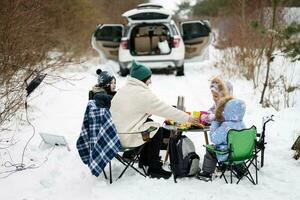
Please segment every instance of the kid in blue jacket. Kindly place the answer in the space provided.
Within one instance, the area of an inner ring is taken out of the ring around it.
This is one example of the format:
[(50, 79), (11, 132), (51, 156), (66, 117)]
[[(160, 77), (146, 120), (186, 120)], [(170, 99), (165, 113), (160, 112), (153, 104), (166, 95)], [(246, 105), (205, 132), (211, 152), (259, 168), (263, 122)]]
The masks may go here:
[[(244, 125), (243, 119), (245, 112), (246, 107), (244, 102), (241, 100), (235, 99), (229, 96), (228, 97), (222, 98), (217, 106), (216, 111), (215, 120), (211, 122), (210, 133), (210, 139), (215, 146), (219, 150), (227, 150), (228, 146), (227, 145), (227, 135), (229, 130), (232, 129), (240, 130), (245, 128), (245, 123)], [(207, 150), (204, 158), (202, 170), (198, 175), (199, 179), (204, 180), (210, 180), (212, 174), (215, 170), (217, 162), (224, 161), (228, 159), (228, 155), (217, 155), (213, 152)], [(238, 166), (236, 170), (237, 173), (243, 173), (243, 166)]]

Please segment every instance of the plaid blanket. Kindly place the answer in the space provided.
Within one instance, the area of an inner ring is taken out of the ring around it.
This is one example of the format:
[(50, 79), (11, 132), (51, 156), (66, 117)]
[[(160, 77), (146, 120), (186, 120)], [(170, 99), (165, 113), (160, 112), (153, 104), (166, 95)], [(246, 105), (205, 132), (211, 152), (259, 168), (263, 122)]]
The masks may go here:
[(121, 147), (120, 141), (118, 136), (117, 131), (112, 121), (111, 114), (108, 108), (101, 108), (97, 107), (94, 100), (89, 100), (85, 113), (81, 132), (79, 137), (77, 141), (77, 148), (80, 156), (83, 162), (88, 165), (93, 175), (98, 176), (102, 172), (109, 161), (112, 160), (119, 151)]

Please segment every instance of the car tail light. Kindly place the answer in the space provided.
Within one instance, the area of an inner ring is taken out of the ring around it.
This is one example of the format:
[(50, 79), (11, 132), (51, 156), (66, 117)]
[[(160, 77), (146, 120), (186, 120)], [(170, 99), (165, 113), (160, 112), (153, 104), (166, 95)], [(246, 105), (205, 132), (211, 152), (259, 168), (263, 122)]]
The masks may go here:
[(122, 48), (124, 49), (128, 49), (128, 41), (129, 40), (125, 39), (120, 41), (122, 42), (120, 43)]
[(172, 42), (172, 46), (175, 48), (177, 48), (178, 47), (180, 42), (180, 38), (176, 37), (174, 37)]

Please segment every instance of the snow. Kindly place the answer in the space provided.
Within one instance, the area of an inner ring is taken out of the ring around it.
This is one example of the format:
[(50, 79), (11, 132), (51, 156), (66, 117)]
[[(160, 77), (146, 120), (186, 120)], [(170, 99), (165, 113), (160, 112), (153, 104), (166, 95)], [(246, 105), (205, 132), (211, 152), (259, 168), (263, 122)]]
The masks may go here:
[(294, 21), (295, 22), (299, 22), (300, 20), (300, 8), (298, 7), (293, 7), (289, 8), (285, 8), (284, 11), (284, 20), (288, 23), (290, 23)]
[[(35, 134), (25, 153), (24, 162), (25, 166), (35, 165), (40, 167), (17, 172), (5, 178), (0, 179), (0, 200), (48, 200), (65, 200), (70, 199), (74, 200), (119, 199), (161, 199), (165, 200), (172, 199), (233, 199), (300, 199), (300, 162), (292, 158), (293, 153), (290, 149), (296, 137), (300, 134), (299, 99), (295, 107), (278, 111), (270, 108), (262, 109), (259, 103), (260, 93), (253, 90), (251, 81), (232, 79), (223, 75), (217, 68), (213, 67), (218, 52), (211, 46), (209, 52), (209, 59), (202, 60), (192, 59), (187, 61), (185, 67), (185, 76), (179, 77), (172, 75), (157, 74), (153, 75), (151, 88), (162, 100), (172, 105), (176, 104), (178, 94), (185, 96), (186, 110), (206, 110), (213, 104), (209, 89), (209, 80), (216, 75), (221, 75), (224, 79), (232, 81), (234, 89), (234, 96), (244, 100), (247, 106), (245, 121), (248, 126), (256, 125), (261, 132), (262, 117), (267, 115), (274, 114), (275, 122), (270, 122), (267, 127), (266, 136), (267, 143), (265, 158), (265, 165), (259, 172), (259, 184), (255, 186), (245, 179), (239, 185), (233, 184), (226, 184), (223, 179), (214, 178), (212, 182), (203, 182), (193, 178), (179, 179), (176, 185), (172, 178), (168, 180), (144, 178), (131, 170), (127, 171), (122, 178), (110, 185), (101, 174), (98, 178), (92, 176), (87, 166), (83, 164), (79, 157), (76, 147), (76, 141), (79, 135), (84, 112), (88, 98), (88, 91), (96, 81), (96, 70), (99, 66), (99, 58), (91, 58), (79, 65), (70, 65), (64, 72), (59, 72), (59, 76), (70, 77), (77, 80), (70, 83), (65, 81), (57, 82), (52, 86), (44, 83), (34, 92), (29, 101), (29, 119), (35, 127)], [(22, 151), (27, 141), (33, 133), (32, 128), (24, 123), (16, 123), (16, 131), (4, 133), (1, 138), (9, 138), (13, 135), (17, 143), (7, 150), (0, 149), (0, 178), (9, 175), (5, 172), (14, 168), (8, 167), (6, 161), (21, 162)], [(38, 132), (43, 132), (62, 135), (66, 138), (72, 151), (67, 151), (67, 147), (59, 147), (51, 148), (44, 145), (39, 146), (41, 141)], [(204, 153), (204, 138), (202, 133), (187, 133), (194, 142), (202, 164)], [(101, 64), (101, 68), (112, 72), (117, 78), (117, 87), (122, 87), (127, 79), (116, 75), (118, 64), (109, 60)], [(122, 171), (122, 166), (114, 160), (112, 164), (114, 178)], [(154, 117), (157, 121), (162, 122), (162, 118)], [(299, 73), (295, 75), (299, 77)]]

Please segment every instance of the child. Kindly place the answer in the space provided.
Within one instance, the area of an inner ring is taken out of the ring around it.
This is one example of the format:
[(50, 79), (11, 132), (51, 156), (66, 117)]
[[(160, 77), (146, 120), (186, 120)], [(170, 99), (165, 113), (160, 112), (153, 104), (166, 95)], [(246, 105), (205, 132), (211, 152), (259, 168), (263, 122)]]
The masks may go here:
[(210, 86), (211, 93), (213, 98), (214, 102), (213, 106), (208, 110), (208, 114), (207, 115), (203, 115), (201, 116), (201, 120), (206, 122), (207, 123), (211, 123), (215, 118), (215, 114), (216, 106), (217, 106), (220, 99), (227, 96), (231, 93), (232, 95), (232, 87), (231, 83), (227, 82), (226, 84), (218, 77), (216, 77), (212, 79)]
[(110, 108), (111, 100), (114, 95), (115, 95), (116, 91), (115, 92), (116, 86), (116, 81), (115, 77), (108, 72), (106, 71), (102, 71), (101, 69), (97, 69), (96, 72), (98, 76), (97, 78), (98, 82), (92, 89), (93, 90), (89, 91), (89, 100), (93, 99), (96, 101), (96, 105), (100, 107), (106, 107)]
[[(244, 124), (243, 119), (245, 112), (245, 108), (246, 108), (245, 104), (242, 100), (234, 99), (233, 97), (227, 96), (227, 97), (220, 99), (216, 109), (215, 120), (212, 121), (210, 129), (210, 139), (215, 146), (219, 150), (227, 150), (228, 146), (227, 145), (227, 135), (229, 130), (232, 129), (240, 130), (245, 128)], [(227, 161), (228, 154), (224, 155), (216, 155), (214, 152), (207, 150), (204, 158), (202, 170), (198, 175), (199, 180), (211, 180), (212, 174), (215, 170), (217, 162)], [(234, 169), (238, 175), (243, 173), (245, 172), (242, 165), (238, 166)]]

